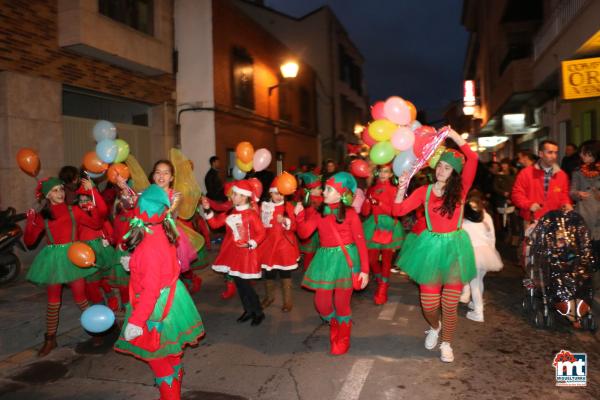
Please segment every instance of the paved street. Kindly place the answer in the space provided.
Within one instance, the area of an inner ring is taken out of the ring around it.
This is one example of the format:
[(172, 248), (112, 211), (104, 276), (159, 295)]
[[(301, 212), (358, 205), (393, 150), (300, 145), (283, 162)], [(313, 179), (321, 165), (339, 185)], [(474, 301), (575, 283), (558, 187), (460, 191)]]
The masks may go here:
[[(239, 325), (235, 320), (240, 313), (239, 299), (224, 301), (217, 296), (223, 285), (221, 276), (205, 269), (203, 290), (195, 297), (206, 326), (207, 336), (198, 347), (185, 352), (184, 399), (448, 399), (520, 399), (535, 398), (587, 399), (600, 398), (600, 341), (589, 333), (573, 332), (566, 326), (552, 332), (536, 330), (529, 326), (520, 313), (521, 290), (518, 270), (509, 264), (501, 273), (486, 277), (486, 322), (478, 323), (465, 319), (466, 308), (461, 307), (456, 341), (453, 345), (456, 361), (452, 364), (442, 364), (438, 352), (427, 351), (423, 346), (425, 323), (420, 313), (416, 286), (394, 274), (390, 302), (383, 307), (372, 304), (372, 288), (355, 296), (353, 301), (354, 325), (351, 350), (347, 355), (335, 357), (328, 355), (328, 327), (322, 324), (313, 308), (311, 294), (298, 288), (301, 274), (296, 272), (295, 309), (288, 315), (280, 311), (281, 297), (267, 311), (268, 317), (261, 326)], [(77, 326), (77, 313), (67, 296), (61, 319), (64, 334), (58, 340), (62, 347), (43, 360), (35, 359), (34, 352), (22, 346), (38, 342), (43, 331), (43, 293), (26, 283), (2, 291), (2, 352), (4, 359), (0, 364), (0, 399), (71, 399), (90, 400), (149, 399), (158, 397), (149, 368), (144, 363), (109, 350), (105, 354), (83, 355), (75, 353), (75, 344), (87, 338)], [(562, 349), (588, 353), (588, 386), (584, 388), (556, 388), (552, 361), (555, 353)], [(21, 292), (21, 297), (6, 296), (7, 292)], [(17, 355), (6, 359), (7, 348)], [(16, 319), (17, 311), (23, 313), (22, 321)], [(257, 287), (261, 293), (264, 287), (260, 282)]]

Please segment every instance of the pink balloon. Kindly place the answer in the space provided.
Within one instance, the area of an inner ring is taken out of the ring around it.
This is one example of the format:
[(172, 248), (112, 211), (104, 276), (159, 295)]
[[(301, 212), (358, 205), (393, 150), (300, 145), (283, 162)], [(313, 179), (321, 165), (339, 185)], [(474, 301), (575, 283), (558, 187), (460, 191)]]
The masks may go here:
[(253, 158), (253, 167), (256, 172), (264, 170), (268, 167), (272, 160), (272, 156), (269, 150), (265, 149), (266, 148), (262, 148), (255, 151)]
[(415, 135), (408, 127), (402, 126), (396, 130), (392, 136), (391, 141), (392, 146), (397, 150), (402, 151), (406, 150), (411, 149), (415, 141)]
[(371, 115), (374, 121), (375, 120), (384, 119), (386, 118), (384, 110), (384, 104), (386, 104), (382, 101), (378, 101), (372, 105), (371, 108)]
[(364, 143), (370, 147), (374, 146), (377, 142), (377, 141), (370, 136), (368, 130), (368, 128), (364, 128), (361, 135), (361, 138)]
[(409, 107), (402, 98), (396, 96), (392, 96), (385, 101), (384, 108), (384, 112), (387, 119), (397, 124), (402, 125), (408, 125), (411, 121), (411, 116)]

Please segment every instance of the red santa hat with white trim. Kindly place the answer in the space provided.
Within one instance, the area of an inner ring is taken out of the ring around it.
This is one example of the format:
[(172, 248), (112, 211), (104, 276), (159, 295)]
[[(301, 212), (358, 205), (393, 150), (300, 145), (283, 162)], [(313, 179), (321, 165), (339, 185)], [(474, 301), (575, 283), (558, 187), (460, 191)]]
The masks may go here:
[(272, 182), (270, 186), (269, 191), (271, 193), (278, 193), (279, 191), (277, 187), (278, 177), (275, 177)]
[(232, 189), (233, 192), (237, 193), (250, 198), (252, 199), (254, 196), (253, 190), (253, 186), (246, 180), (239, 180), (241, 181), (236, 181)]

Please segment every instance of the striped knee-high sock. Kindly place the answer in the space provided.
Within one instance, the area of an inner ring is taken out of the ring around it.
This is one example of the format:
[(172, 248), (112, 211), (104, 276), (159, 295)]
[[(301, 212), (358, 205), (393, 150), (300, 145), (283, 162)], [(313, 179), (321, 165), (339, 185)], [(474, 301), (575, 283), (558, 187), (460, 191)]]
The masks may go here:
[(457, 308), (461, 292), (460, 290), (450, 289), (444, 288), (442, 294), (442, 328), (443, 326), (441, 338), (443, 342), (451, 342), (453, 338), (457, 322)]
[(57, 331), (59, 319), (59, 314), (61, 303), (47, 303), (47, 317), (46, 321), (47, 327), (46, 333), (49, 335), (55, 335)]
[(82, 311), (86, 310), (89, 306), (88, 300), (86, 299), (83, 300), (76, 303), (80, 310)]
[(423, 314), (430, 326), (436, 329), (439, 327), (439, 319), (440, 297), (440, 293), (421, 293), (420, 298)]

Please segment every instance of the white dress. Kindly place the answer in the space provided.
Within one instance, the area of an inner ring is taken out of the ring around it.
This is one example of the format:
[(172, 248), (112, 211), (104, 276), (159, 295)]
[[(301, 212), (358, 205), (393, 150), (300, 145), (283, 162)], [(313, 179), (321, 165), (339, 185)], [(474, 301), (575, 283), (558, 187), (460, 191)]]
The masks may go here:
[(484, 212), (484, 217), (482, 222), (476, 223), (465, 219), (463, 223), (463, 228), (468, 234), (471, 240), (475, 255), (476, 267), (486, 271), (500, 271), (503, 267), (503, 263), (500, 255), (495, 247), (495, 235), (493, 222), (491, 216), (486, 212)]

